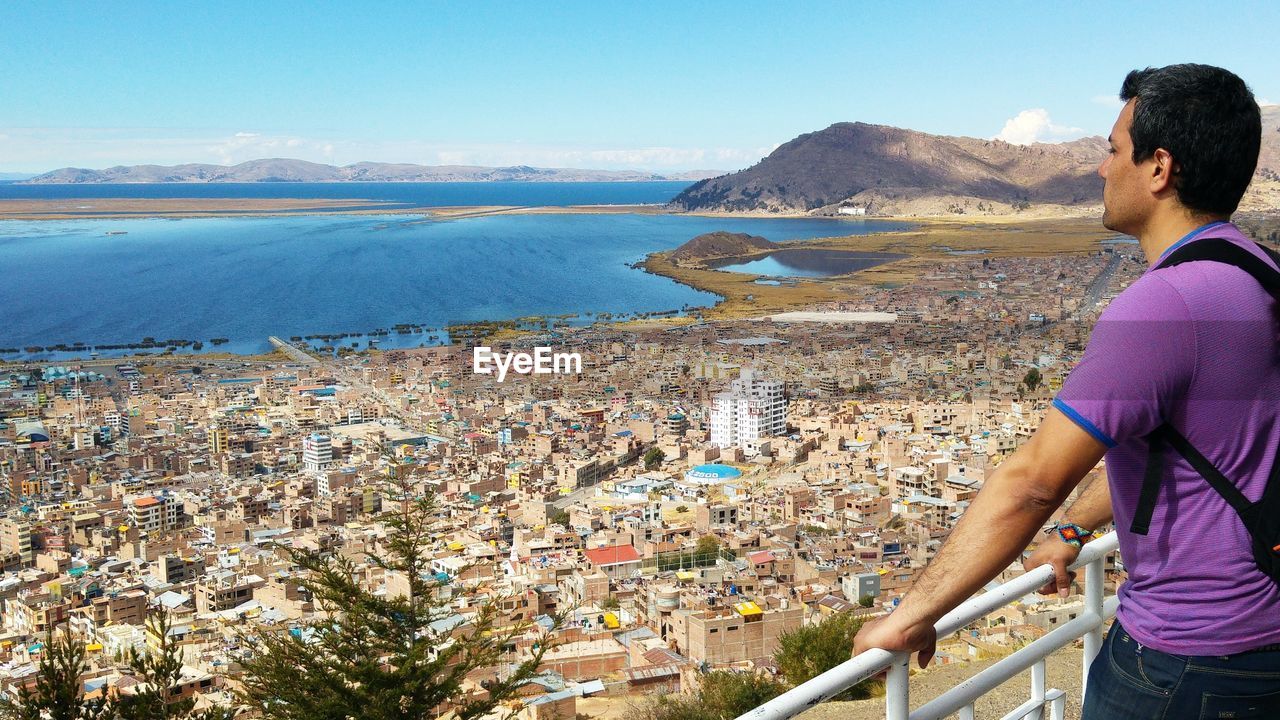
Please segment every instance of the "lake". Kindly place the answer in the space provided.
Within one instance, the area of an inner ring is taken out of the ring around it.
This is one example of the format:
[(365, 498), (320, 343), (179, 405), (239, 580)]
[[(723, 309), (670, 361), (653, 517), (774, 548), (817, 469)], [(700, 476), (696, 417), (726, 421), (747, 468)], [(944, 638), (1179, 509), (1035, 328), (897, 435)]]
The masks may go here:
[[(405, 323), (436, 330), (455, 323), (568, 314), (567, 322), (586, 324), (608, 313), (609, 320), (649, 313), (678, 313), (715, 304), (718, 297), (630, 267), (649, 253), (674, 248), (697, 235), (715, 230), (750, 233), (777, 241), (875, 232), (899, 225), (883, 221), (824, 219), (712, 218), (677, 215), (597, 214), (498, 215), (454, 220), (426, 220), (416, 215), (328, 215), (165, 219), (136, 218), (0, 222), (0, 349), (80, 343), (87, 345), (135, 343), (145, 338), (195, 340), (227, 339), (218, 349), (243, 354), (270, 350), (266, 338), (348, 333), (363, 334)], [(383, 348), (414, 346), (429, 342), (429, 332), (379, 337)], [(68, 353), (40, 353), (34, 357), (60, 359)], [(29, 353), (9, 353), (2, 357), (32, 357)]]

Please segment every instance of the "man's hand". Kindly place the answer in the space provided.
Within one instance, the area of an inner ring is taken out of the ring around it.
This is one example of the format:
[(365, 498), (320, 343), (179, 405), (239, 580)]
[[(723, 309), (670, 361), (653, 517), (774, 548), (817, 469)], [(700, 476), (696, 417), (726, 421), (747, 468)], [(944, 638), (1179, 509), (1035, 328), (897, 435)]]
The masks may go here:
[(1081, 549), (1063, 541), (1056, 532), (1038, 544), (1034, 552), (1023, 561), (1024, 570), (1030, 571), (1045, 564), (1053, 565), (1054, 575), (1038, 592), (1043, 595), (1051, 595), (1056, 591), (1062, 599), (1068, 597), (1076, 573), (1067, 570), (1068, 566), (1075, 562)]
[(854, 641), (854, 656), (872, 648), (879, 648), (891, 651), (918, 652), (918, 661), (921, 668), (927, 667), (936, 650), (936, 632), (932, 624), (917, 623), (904, 626), (895, 621), (896, 612), (887, 616), (867, 623), (861, 628)]

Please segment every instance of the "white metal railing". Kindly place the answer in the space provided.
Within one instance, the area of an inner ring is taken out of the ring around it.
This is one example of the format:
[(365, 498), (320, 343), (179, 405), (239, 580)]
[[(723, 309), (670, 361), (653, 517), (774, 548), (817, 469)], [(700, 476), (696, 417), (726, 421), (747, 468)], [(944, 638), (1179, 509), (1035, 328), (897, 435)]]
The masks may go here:
[[(1046, 689), (1045, 658), (1051, 653), (1083, 636), (1082, 696), (1090, 664), (1101, 648), (1103, 623), (1116, 614), (1117, 597), (1103, 598), (1105, 557), (1119, 546), (1115, 532), (1110, 533), (1085, 545), (1072, 569), (1085, 568), (1084, 613), (944, 692), (940, 696), (911, 712), (909, 708), (909, 654), (875, 649), (863, 653), (740, 716), (737, 720), (786, 720), (887, 669), (885, 704), (887, 720), (940, 720), (959, 712), (961, 720), (973, 720), (975, 700), (1030, 667), (1032, 671), (1030, 699), (1005, 716), (1004, 720), (1030, 717), (1041, 720), (1047, 708), (1051, 720), (1064, 720), (1066, 697), (1061, 690)], [(984, 616), (1044, 586), (1053, 576), (1052, 566), (1044, 565), (965, 602), (935, 624), (938, 638), (943, 639)]]

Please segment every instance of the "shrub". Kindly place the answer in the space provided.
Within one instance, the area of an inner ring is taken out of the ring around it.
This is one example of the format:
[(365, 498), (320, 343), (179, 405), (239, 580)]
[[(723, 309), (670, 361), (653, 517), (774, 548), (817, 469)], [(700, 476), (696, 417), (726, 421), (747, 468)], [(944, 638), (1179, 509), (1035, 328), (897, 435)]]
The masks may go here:
[(787, 686), (780, 681), (759, 673), (740, 673), (728, 671), (714, 671), (702, 675), (700, 689), (691, 695), (680, 696), (662, 695), (642, 706), (636, 714), (639, 720), (731, 720), (785, 692)]
[[(833, 615), (816, 624), (806, 625), (785, 633), (780, 637), (778, 649), (774, 654), (774, 659), (783, 678), (792, 685), (799, 685), (850, 659), (854, 638), (865, 620), (847, 612)], [(874, 695), (873, 686), (867, 681), (851, 688), (836, 698), (843, 700), (860, 699)]]

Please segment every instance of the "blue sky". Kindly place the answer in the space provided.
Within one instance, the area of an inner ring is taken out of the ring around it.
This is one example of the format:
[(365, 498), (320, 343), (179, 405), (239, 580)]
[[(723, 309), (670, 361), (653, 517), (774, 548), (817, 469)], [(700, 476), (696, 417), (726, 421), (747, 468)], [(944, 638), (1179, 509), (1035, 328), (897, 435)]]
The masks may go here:
[(211, 162), (225, 164), (261, 157), (293, 157), (338, 164), (375, 161), (677, 170), (742, 168), (794, 136), (842, 121), (866, 121), (943, 134), (1051, 141), (1107, 133), (1119, 106), (1114, 96), (1128, 69), (1179, 62), (1220, 64), (1243, 76), (1261, 100), (1280, 101), (1280, 67), (1273, 50), (1280, 24), (1280, 3), (1165, 2), (1156, 4), (1050, 3), (615, 2), (220, 2), (203, 4), (42, 2), (0, 3), (0, 172), (147, 163)]

